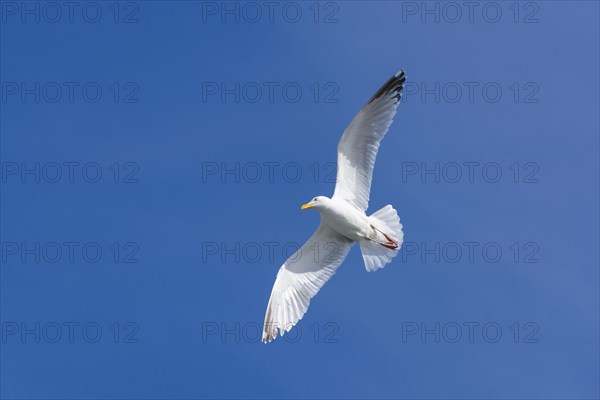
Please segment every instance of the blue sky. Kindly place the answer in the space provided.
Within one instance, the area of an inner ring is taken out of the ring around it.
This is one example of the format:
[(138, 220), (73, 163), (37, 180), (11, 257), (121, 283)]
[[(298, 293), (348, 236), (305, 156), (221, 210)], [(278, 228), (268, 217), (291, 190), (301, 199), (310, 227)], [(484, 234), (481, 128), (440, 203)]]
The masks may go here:
[[(599, 161), (599, 7), (597, 1), (483, 2), (471, 9), (458, 2), (277, 2), (271, 9), (263, 3), (177, 2), (84, 3), (71, 10), (66, 5), (1, 2), (1, 220), (1, 396), (9, 398), (599, 398)], [(317, 213), (301, 213), (298, 206), (318, 194), (332, 195), (331, 173), (338, 138), (359, 108), (399, 67), (406, 70), (409, 82), (393, 126), (381, 146), (374, 175), (370, 213), (391, 202), (402, 217), (405, 247), (393, 263), (377, 273), (366, 273), (358, 248), (353, 249), (343, 266), (312, 302), (309, 312), (290, 336), (265, 346), (255, 340), (277, 270), (289, 252), (307, 239), (319, 222)]]

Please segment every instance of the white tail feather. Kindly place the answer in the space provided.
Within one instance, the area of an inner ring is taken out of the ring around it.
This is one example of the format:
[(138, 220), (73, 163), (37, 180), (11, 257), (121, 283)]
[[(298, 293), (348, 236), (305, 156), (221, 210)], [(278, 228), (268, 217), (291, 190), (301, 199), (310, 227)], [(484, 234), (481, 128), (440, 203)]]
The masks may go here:
[(397, 244), (397, 248), (390, 248), (386, 247), (377, 241), (366, 239), (360, 241), (360, 245), (366, 270), (372, 272), (384, 267), (388, 263), (396, 256), (403, 242), (403, 234), (399, 216), (394, 208), (390, 205), (386, 205), (369, 217), (374, 228), (381, 232), (382, 236), (386, 235), (390, 238)]

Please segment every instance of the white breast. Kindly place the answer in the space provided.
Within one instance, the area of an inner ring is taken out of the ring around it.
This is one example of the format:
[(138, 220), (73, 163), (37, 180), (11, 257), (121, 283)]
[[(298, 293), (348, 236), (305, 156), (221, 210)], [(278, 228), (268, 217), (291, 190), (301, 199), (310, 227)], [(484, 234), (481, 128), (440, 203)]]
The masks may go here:
[(343, 200), (332, 200), (329, 203), (326, 208), (322, 209), (321, 213), (324, 223), (337, 232), (350, 239), (356, 241), (367, 236), (371, 230), (369, 221), (365, 213), (358, 210), (354, 207)]

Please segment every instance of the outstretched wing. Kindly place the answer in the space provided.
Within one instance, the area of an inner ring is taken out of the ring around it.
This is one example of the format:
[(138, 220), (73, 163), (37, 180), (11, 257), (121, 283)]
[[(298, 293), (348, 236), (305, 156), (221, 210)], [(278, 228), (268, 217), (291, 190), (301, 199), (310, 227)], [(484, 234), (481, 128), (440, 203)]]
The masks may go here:
[(291, 330), (307, 311), (311, 300), (335, 272), (344, 260), (352, 246), (353, 242), (321, 223), (319, 227), (307, 242), (283, 264), (278, 273), (269, 301), (266, 312), (262, 339), (265, 343), (276, 339), (278, 329), (281, 335)]
[(368, 207), (372, 177), (376, 157), (380, 143), (392, 123), (398, 105), (405, 80), (405, 71), (400, 70), (382, 86), (356, 116), (346, 129), (338, 145), (338, 162), (337, 183), (332, 198), (345, 200), (361, 211), (365, 211)]

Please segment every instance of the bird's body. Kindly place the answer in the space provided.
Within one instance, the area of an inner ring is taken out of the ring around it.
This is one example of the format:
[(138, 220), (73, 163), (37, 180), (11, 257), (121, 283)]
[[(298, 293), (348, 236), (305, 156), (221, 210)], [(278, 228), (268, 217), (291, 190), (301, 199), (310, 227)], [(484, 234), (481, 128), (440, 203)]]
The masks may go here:
[(368, 218), (364, 212), (361, 212), (343, 200), (330, 199), (321, 195), (318, 201), (324, 205), (313, 207), (320, 212), (323, 223), (341, 235), (353, 241), (358, 241), (369, 237), (372, 233), (372, 229)]
[(374, 271), (383, 267), (395, 257), (403, 241), (402, 225), (395, 209), (390, 204), (369, 215), (365, 214), (369, 203), (371, 182), (376, 155), (381, 141), (388, 130), (396, 111), (405, 79), (404, 71), (399, 71), (382, 86), (361, 110), (346, 129), (338, 145), (338, 170), (336, 187), (332, 197), (318, 196), (301, 208), (313, 208), (321, 213), (321, 223), (310, 239), (280, 267), (268, 304), (263, 329), (263, 341), (270, 342), (280, 333), (288, 332), (305, 314), (311, 300), (342, 263), (355, 242), (359, 244), (367, 271)]
[(371, 219), (364, 213), (354, 207), (350, 204), (343, 200), (331, 199), (324, 196), (317, 197), (320, 206), (312, 206), (321, 213), (322, 223), (346, 238), (356, 242), (367, 240), (379, 243), (388, 243), (394, 234), (390, 233), (385, 233), (385, 227), (379, 226), (378, 222)]

